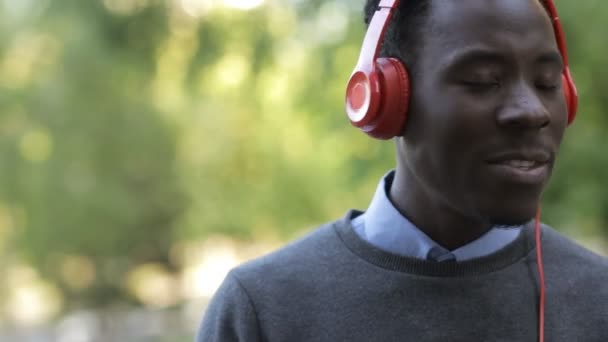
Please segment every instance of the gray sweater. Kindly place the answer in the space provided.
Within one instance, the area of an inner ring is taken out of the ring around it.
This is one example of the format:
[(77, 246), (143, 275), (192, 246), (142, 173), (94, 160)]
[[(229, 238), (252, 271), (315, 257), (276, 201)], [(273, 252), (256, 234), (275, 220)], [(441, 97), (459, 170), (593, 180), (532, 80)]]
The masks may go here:
[[(245, 264), (231, 271), (209, 305), (197, 337), (198, 342), (266, 341), (276, 342), (325, 341), (329, 342), (354, 341), (503, 341), (538, 341), (538, 286), (533, 225), (526, 226), (516, 240), (496, 253), (469, 261), (440, 263), (395, 255), (384, 252), (362, 241), (353, 230), (350, 222), (359, 212), (352, 211), (339, 221), (324, 225), (307, 236), (271, 254)], [(545, 342), (608, 342), (608, 260), (584, 249), (547, 226), (542, 227), (542, 241), (546, 288), (545, 321)]]

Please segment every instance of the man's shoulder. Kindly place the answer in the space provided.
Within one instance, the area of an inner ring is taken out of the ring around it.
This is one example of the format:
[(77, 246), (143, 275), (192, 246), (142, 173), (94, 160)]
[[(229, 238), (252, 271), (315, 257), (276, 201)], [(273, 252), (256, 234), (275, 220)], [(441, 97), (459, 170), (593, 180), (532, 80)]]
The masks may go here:
[(592, 251), (570, 238), (548, 226), (544, 226), (543, 231), (543, 263), (547, 265), (554, 265), (556, 269), (559, 269), (561, 274), (566, 275), (577, 275), (581, 278), (589, 279), (590, 278), (608, 281), (608, 258)]
[(340, 262), (339, 260), (347, 260), (353, 256), (342, 241), (335, 226), (348, 224), (346, 217), (337, 220), (320, 225), (305, 235), (270, 253), (247, 262), (233, 269), (231, 273), (244, 284), (252, 284), (259, 283), (261, 278), (267, 284), (277, 282), (287, 282), (299, 279), (308, 275), (315, 274), (329, 270)]
[(607, 314), (606, 303), (608, 299), (608, 289), (605, 285), (608, 281), (608, 259), (584, 247), (570, 238), (548, 227), (544, 227), (543, 231), (542, 246), (543, 262), (546, 287), (549, 298), (556, 298), (547, 302), (549, 312), (560, 312), (560, 320), (572, 322), (582, 319), (590, 327), (605, 327)]
[(543, 244), (549, 245), (551, 249), (565, 257), (567, 257), (573, 260), (584, 261), (595, 264), (600, 267), (608, 267), (608, 257), (596, 253), (586, 248), (571, 238), (557, 231), (553, 228), (549, 226), (543, 225)]

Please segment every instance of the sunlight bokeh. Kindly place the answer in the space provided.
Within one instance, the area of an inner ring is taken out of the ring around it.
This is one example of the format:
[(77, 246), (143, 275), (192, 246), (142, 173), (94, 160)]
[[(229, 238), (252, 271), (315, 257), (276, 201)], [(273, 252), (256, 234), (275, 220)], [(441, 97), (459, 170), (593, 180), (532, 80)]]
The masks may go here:
[(244, 10), (250, 10), (255, 8), (263, 4), (265, 0), (223, 0), (223, 2), (225, 6), (237, 9)]

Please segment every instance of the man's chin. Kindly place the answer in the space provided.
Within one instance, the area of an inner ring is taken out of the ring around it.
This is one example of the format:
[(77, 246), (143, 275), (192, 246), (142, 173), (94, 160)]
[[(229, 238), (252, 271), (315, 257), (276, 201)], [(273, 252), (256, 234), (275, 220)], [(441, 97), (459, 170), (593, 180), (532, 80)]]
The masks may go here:
[(479, 202), (482, 215), (493, 225), (508, 226), (520, 226), (529, 222), (535, 218), (541, 195), (531, 189), (528, 193), (520, 194), (517, 196), (509, 196), (503, 192), (502, 196), (495, 193), (490, 196), (486, 197), (486, 201)]
[(518, 207), (520, 208), (501, 208), (500, 210), (496, 210), (493, 214), (488, 215), (490, 223), (494, 226), (517, 227), (525, 224), (533, 220), (536, 214), (536, 206), (530, 206), (526, 208)]

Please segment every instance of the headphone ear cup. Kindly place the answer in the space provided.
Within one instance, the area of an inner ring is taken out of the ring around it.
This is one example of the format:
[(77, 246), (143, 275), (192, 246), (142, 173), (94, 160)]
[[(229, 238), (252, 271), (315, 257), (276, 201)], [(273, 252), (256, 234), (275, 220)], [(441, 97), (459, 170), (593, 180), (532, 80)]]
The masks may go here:
[(409, 75), (406, 68), (402, 62), (395, 58), (380, 58), (376, 60), (376, 71), (379, 76), (381, 95), (379, 112), (374, 121), (360, 128), (369, 135), (375, 138), (385, 140), (401, 135), (405, 126), (407, 117), (410, 97), (410, 82)]
[(562, 76), (562, 85), (565, 98), (567, 106), (568, 114), (568, 124), (571, 124), (574, 120), (576, 116), (578, 103), (578, 97), (576, 89), (571, 77), (567, 70)]

